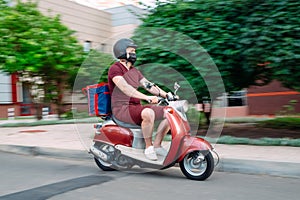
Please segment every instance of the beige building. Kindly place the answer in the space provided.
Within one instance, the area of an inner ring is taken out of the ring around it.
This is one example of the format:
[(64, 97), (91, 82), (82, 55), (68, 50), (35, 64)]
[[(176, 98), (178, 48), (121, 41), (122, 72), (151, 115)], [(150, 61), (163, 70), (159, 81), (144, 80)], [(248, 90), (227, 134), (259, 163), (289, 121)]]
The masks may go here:
[[(129, 5), (140, 6), (139, 2), (141, 1), (139, 0), (70, 0), (70, 1), (78, 3), (89, 7), (96, 8), (102, 10), (104, 10), (110, 8), (119, 7)], [(147, 3), (148, 4), (154, 1), (150, 0), (144, 0), (143, 2)]]
[[(133, 5), (125, 5), (112, 1), (92, 1), (97, 2), (102, 6), (96, 6), (92, 9), (93, 3), (88, 6), (77, 3), (81, 1), (59, 0), (61, 1), (53, 0), (39, 0), (38, 8), (46, 15), (51, 15), (53, 16), (59, 14), (63, 23), (76, 32), (76, 36), (81, 43), (88, 48), (89, 44), (91, 48), (98, 48), (110, 54), (112, 48), (112, 44), (118, 39), (122, 37), (131, 37), (134, 30), (141, 22), (137, 18), (132, 12), (132, 11), (138, 14), (147, 13), (140, 8)], [(103, 8), (103, 10), (97, 9), (98, 8)], [(112, 7), (117, 6), (119, 7)]]
[[(136, 2), (132, 1), (133, 4), (125, 4), (117, 0), (100, 0), (96, 1), (82, 0), (86, 2), (99, 2), (98, 6), (93, 6), (93, 4), (85, 5), (77, 3), (81, 0), (74, 1), (66, 0), (38, 0), (38, 6), (39, 10), (46, 15), (52, 16), (59, 15), (63, 24), (64, 24), (76, 32), (75, 35), (86, 51), (90, 49), (98, 49), (107, 53), (112, 53), (112, 45), (117, 40), (124, 37), (131, 37), (135, 28), (141, 23), (133, 13), (132, 15), (132, 11), (139, 14), (145, 14), (146, 11), (136, 6)], [(29, 93), (28, 89), (24, 88), (21, 83), (16, 74), (12, 75), (4, 73), (0, 73), (0, 91), (1, 95), (0, 106), (0, 118), (8, 118), (8, 110), (13, 110), (13, 116), (19, 116), (34, 115), (34, 109), (28, 94)], [(70, 104), (70, 99), (66, 99), (66, 102)], [(13, 5), (13, 0), (8, 4)]]

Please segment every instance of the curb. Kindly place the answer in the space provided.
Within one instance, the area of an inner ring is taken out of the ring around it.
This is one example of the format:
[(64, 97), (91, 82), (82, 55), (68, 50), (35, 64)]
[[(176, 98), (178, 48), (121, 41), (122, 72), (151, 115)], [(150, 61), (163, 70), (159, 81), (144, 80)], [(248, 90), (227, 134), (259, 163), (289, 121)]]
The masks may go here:
[(266, 175), (277, 176), (281, 177), (294, 178), (300, 178), (300, 163), (283, 162), (265, 161), (255, 160), (235, 159), (225, 158), (221, 158), (219, 166), (216, 167), (216, 171), (223, 172), (243, 173), (244, 174)]
[(89, 160), (91, 159), (91, 155), (85, 151), (83, 150), (78, 150), (60, 149), (44, 147), (29, 146), (9, 145), (0, 145), (0, 151), (8, 153), (31, 156), (43, 156), (57, 158), (64, 158), (80, 160)]
[[(240, 173), (244, 174), (263, 175), (267, 175), (283, 177), (292, 178), (300, 178), (300, 163), (280, 162), (265, 161), (253, 160), (237, 159), (225, 158), (221, 158), (217, 167), (216, 165), (215, 171), (222, 172)], [(34, 156), (43, 156), (55, 158), (73, 159), (80, 160), (91, 160), (92, 156), (83, 150), (76, 150), (60, 149), (43, 147), (29, 146), (7, 145), (0, 145), (0, 152), (12, 153), (21, 155)]]

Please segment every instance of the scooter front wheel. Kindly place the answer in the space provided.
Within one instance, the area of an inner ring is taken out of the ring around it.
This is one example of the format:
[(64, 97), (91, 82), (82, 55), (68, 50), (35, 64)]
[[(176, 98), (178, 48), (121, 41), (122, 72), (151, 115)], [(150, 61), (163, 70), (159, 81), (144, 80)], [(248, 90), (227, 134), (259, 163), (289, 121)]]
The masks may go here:
[(185, 156), (183, 160), (179, 163), (181, 171), (188, 179), (201, 181), (207, 179), (212, 173), (214, 169), (214, 160), (212, 155), (210, 151), (193, 151)]

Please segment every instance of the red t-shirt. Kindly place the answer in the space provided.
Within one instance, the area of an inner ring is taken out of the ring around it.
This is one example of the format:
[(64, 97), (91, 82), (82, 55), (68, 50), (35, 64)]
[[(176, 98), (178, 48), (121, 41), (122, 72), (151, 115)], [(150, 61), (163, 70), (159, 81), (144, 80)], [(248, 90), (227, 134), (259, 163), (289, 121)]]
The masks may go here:
[(141, 125), (142, 121), (141, 113), (144, 108), (150, 108), (154, 110), (155, 114), (155, 120), (159, 120), (163, 119), (164, 111), (163, 112), (164, 107), (160, 106), (148, 105), (142, 106), (139, 99), (130, 97), (125, 94), (116, 86), (112, 80), (116, 76), (122, 76), (127, 82), (130, 85), (136, 89), (141, 85), (140, 80), (144, 77), (139, 70), (132, 66), (129, 70), (119, 62), (115, 62), (110, 68), (108, 73), (108, 77), (109, 89), (111, 94), (112, 106), (112, 111), (114, 116), (121, 121), (133, 124)]
[(140, 86), (140, 80), (144, 77), (139, 70), (132, 66), (129, 70), (119, 62), (115, 62), (110, 68), (108, 72), (108, 77), (109, 89), (111, 94), (111, 98), (112, 108), (120, 107), (126, 105), (135, 105), (140, 104), (140, 99), (130, 97), (125, 94), (117, 87), (116, 86), (112, 80), (115, 76), (123, 76), (123, 77), (127, 82), (130, 85), (136, 89)]

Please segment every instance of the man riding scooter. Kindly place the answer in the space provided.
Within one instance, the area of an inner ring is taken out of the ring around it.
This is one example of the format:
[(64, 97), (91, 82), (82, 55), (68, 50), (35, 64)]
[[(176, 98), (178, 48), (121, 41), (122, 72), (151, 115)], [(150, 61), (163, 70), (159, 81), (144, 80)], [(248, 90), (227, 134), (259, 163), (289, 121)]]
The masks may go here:
[[(124, 38), (126, 39), (121, 39), (116, 42), (113, 48), (114, 56), (120, 60), (114, 64), (109, 68), (108, 77), (109, 89), (111, 94), (112, 112), (115, 118), (121, 121), (128, 123), (139, 125), (141, 126), (142, 131), (146, 146), (144, 153), (147, 158), (151, 160), (157, 160), (157, 155), (166, 156), (167, 152), (161, 145), (162, 140), (170, 128), (168, 122), (164, 117), (163, 106), (146, 105), (142, 105), (140, 101), (143, 100), (147, 101), (152, 104), (157, 104), (159, 100), (158, 97), (168, 98), (170, 99), (174, 98), (172, 94), (168, 93), (156, 86), (152, 87), (154, 84), (148, 81), (139, 70), (134, 67), (134, 64), (136, 60), (136, 51), (137, 45), (132, 40)], [(152, 135), (154, 127), (154, 122), (157, 120), (162, 120), (158, 127), (156, 136), (154, 141), (152, 143)], [(154, 96), (149, 96), (142, 93), (137, 90), (141, 86), (143, 87)]]

